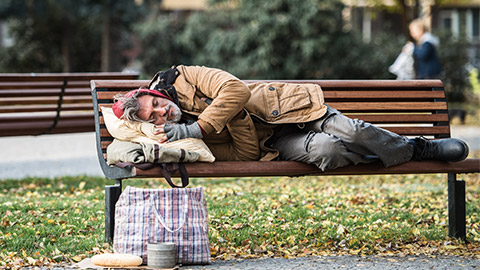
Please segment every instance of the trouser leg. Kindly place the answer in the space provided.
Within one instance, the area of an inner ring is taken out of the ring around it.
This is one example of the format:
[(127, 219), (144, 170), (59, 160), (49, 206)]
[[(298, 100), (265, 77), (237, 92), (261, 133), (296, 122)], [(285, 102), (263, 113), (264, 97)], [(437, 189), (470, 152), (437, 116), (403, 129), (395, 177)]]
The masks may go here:
[(289, 160), (300, 161), (309, 164), (314, 164), (323, 171), (345, 166), (352, 164), (368, 163), (376, 160), (350, 151), (339, 138), (326, 133), (308, 132), (291, 127), (288, 127), (290, 132), (286, 132), (281, 136), (279, 136), (274, 140), (273, 147), (279, 151), (281, 160)]
[(323, 132), (339, 138), (350, 151), (363, 155), (375, 155), (382, 161), (385, 167), (388, 167), (410, 161), (413, 155), (413, 145), (409, 142), (408, 138), (378, 127), (362, 120), (348, 118), (337, 110), (329, 108), (329, 112), (330, 116), (325, 120), (315, 121), (307, 124), (306, 128), (310, 129), (316, 132)]
[(295, 126), (286, 127), (282, 132), (275, 137), (273, 147), (279, 150), (281, 160), (295, 160), (317, 165), (320, 169), (325, 170), (333, 169), (351, 164), (367, 163), (379, 158), (386, 167), (410, 161), (413, 154), (413, 147), (409, 142), (407, 138), (380, 128), (360, 120), (348, 118), (336, 110), (329, 108), (327, 115), (316, 121), (306, 124), (304, 129), (300, 129)]

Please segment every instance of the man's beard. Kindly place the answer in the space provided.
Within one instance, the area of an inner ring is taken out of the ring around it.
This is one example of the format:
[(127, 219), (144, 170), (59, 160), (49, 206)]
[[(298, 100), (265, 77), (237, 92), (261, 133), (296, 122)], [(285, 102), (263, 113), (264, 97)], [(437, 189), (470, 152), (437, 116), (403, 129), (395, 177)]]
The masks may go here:
[[(182, 113), (180, 109), (175, 103), (171, 102), (166, 106), (167, 114), (165, 117), (166, 123), (178, 123), (181, 119)], [(167, 113), (171, 110), (172, 109), (171, 115)]]

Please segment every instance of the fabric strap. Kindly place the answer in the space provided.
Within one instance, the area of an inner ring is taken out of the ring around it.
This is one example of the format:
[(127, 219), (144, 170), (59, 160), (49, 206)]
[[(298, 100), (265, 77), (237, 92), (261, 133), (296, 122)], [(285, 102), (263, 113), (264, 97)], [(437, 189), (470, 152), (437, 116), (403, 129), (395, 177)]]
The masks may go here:
[(183, 198), (183, 202), (182, 209), (183, 216), (179, 217), (181, 218), (178, 228), (170, 228), (166, 222), (163, 216), (159, 213), (157, 208), (155, 206), (155, 201), (153, 197), (150, 197), (150, 203), (154, 213), (157, 219), (167, 231), (172, 232), (176, 232), (183, 228), (187, 219), (188, 207), (188, 194), (184, 194)]
[[(173, 188), (186, 188), (189, 184), (189, 178), (188, 173), (183, 163), (156, 163), (158, 164), (150, 163), (141, 163), (123, 162), (119, 162), (115, 164), (115, 165), (121, 168), (125, 168), (131, 166), (144, 170), (148, 170), (158, 165), (161, 170), (163, 176), (169, 185)], [(179, 172), (182, 184), (181, 186), (177, 185), (171, 180), (171, 175), (177, 171)]]

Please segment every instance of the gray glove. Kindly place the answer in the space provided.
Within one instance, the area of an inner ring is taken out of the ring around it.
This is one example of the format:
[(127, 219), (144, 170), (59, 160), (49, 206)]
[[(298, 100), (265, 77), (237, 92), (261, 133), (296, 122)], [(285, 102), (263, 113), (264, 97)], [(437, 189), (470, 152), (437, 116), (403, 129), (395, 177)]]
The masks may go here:
[(164, 130), (165, 134), (169, 142), (187, 138), (201, 138), (203, 137), (201, 129), (197, 122), (194, 123), (189, 125), (185, 124), (174, 124), (166, 123), (164, 126)]

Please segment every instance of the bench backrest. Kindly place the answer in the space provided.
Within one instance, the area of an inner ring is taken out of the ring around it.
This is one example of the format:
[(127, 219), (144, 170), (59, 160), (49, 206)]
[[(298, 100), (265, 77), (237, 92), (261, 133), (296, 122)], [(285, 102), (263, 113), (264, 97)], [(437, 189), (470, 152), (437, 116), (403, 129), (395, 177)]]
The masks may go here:
[[(442, 82), (438, 80), (421, 80), (407, 81), (385, 80), (312, 80), (293, 81), (285, 80), (283, 82), (304, 83), (312, 83), (319, 84), (323, 89), (326, 102), (332, 107), (337, 109), (349, 116), (367, 121), (399, 134), (410, 136), (422, 136), (434, 138), (441, 138), (450, 137), (450, 131), (446, 100)], [(114, 140), (106, 129), (99, 106), (111, 106), (115, 95), (133, 89), (148, 86), (149, 80), (123, 81), (94, 80), (92, 84), (92, 93), (94, 101), (97, 136), (97, 145), (100, 159), (106, 158), (106, 148)], [(110, 178), (120, 178), (111, 175), (105, 174)]]
[(46, 133), (65, 133), (94, 131), (94, 119), (92, 107), (92, 98), (90, 92), (90, 81), (96, 79), (121, 80), (130, 80), (139, 78), (137, 73), (104, 72), (102, 73), (30, 73), (26, 74), (20, 73), (6, 73), (0, 74), (0, 136), (40, 135)]

